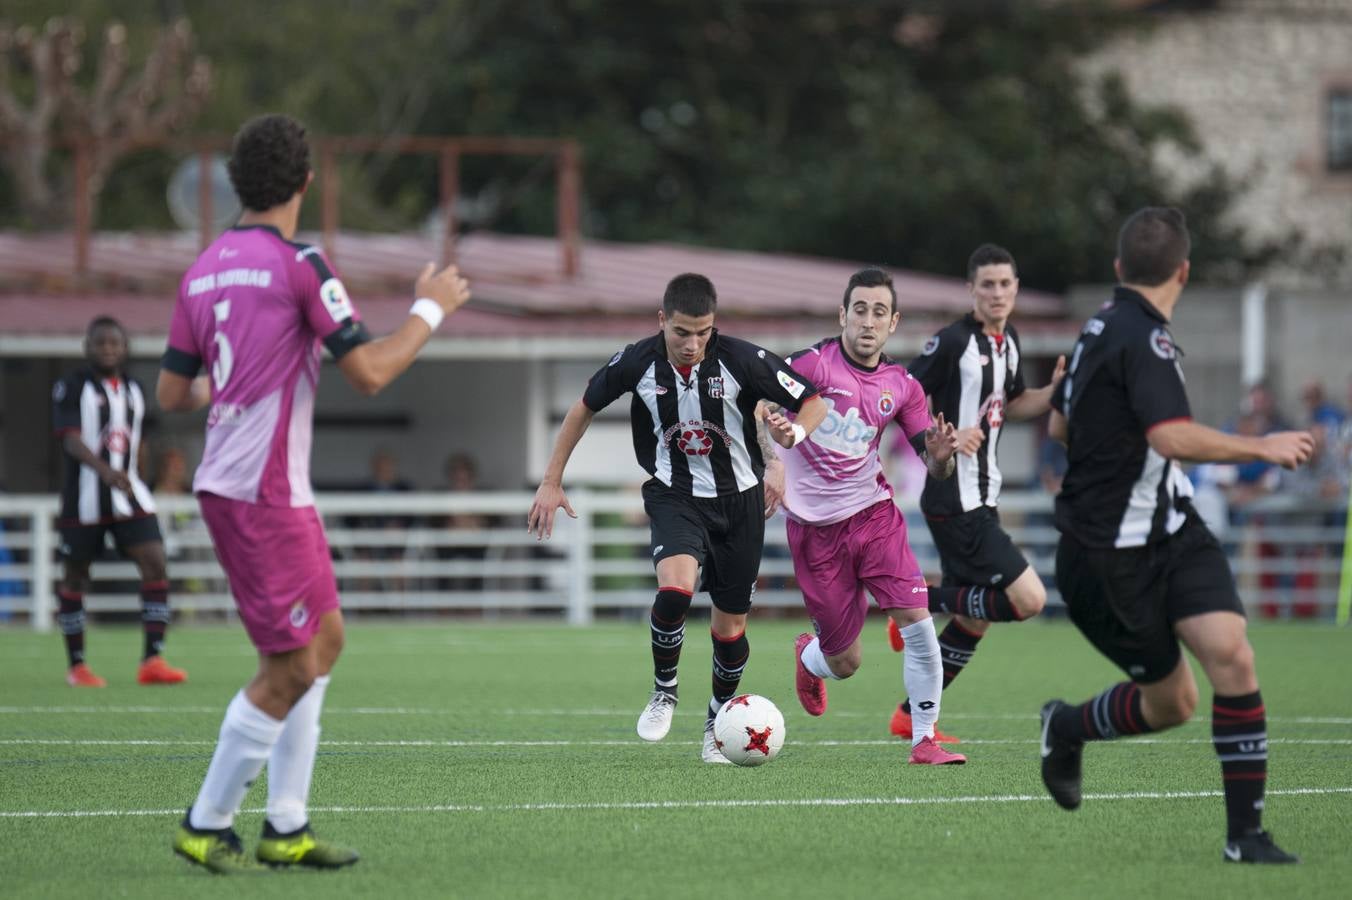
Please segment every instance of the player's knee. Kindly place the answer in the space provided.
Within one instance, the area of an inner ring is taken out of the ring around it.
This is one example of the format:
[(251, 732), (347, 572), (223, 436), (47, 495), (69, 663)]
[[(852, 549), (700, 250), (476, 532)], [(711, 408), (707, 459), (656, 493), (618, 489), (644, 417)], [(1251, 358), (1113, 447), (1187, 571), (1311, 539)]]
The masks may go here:
[(1008, 594), (1009, 599), (1022, 621), (1039, 615), (1045, 607), (1047, 599), (1046, 590), (1039, 577), (1034, 576), (1011, 588)]
[(835, 676), (840, 679), (846, 679), (854, 675), (858, 670), (862, 661), (860, 652), (847, 652), (836, 656), (827, 658), (827, 665)]
[(1238, 683), (1248, 683), (1255, 679), (1255, 659), (1252, 647), (1245, 637), (1241, 634), (1212, 652), (1208, 667), (1213, 674), (1211, 679), (1215, 682), (1223, 682), (1227, 686)]

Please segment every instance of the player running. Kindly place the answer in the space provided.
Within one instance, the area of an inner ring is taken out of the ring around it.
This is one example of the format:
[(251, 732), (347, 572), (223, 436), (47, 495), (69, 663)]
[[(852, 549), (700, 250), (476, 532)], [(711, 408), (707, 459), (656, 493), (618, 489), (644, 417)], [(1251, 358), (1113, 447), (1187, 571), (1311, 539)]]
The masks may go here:
[(928, 607), (927, 586), (907, 540), (906, 524), (884, 476), (878, 450), (886, 424), (895, 420), (936, 479), (952, 476), (958, 436), (942, 414), (932, 423), (924, 390), (905, 368), (883, 355), (883, 346), (900, 320), (891, 276), (877, 268), (856, 271), (847, 284), (839, 316), (843, 334), (790, 357), (794, 371), (818, 385), (830, 412), (806, 443), (779, 453), (785, 464), (787, 533), (795, 575), (818, 636), (800, 634), (795, 645), (797, 694), (806, 712), (820, 717), (828, 706), (825, 680), (850, 678), (862, 664), (860, 638), (868, 608), (865, 587), (898, 626), (906, 641), (903, 682), (916, 702), (910, 764), (964, 764), (967, 759), (936, 744), (933, 730), (939, 714), (942, 673), (940, 648)]
[(141, 685), (176, 684), (185, 681), (187, 673), (168, 664), (161, 655), (170, 616), (166, 556), (152, 495), (137, 472), (146, 407), (142, 386), (125, 372), (128, 349), (127, 335), (118, 320), (102, 315), (89, 323), (85, 343), (87, 366), (55, 383), (53, 391), (53, 422), (62, 447), (63, 469), (62, 510), (59, 525), (64, 572), (58, 591), (58, 620), (68, 653), (67, 683), (74, 687), (104, 687), (107, 683), (89, 668), (84, 655), (85, 625), (84, 594), (88, 587), (91, 562), (99, 556), (110, 533), (119, 552), (134, 563), (139, 571), (144, 643), (137, 679)]
[(630, 412), (636, 458), (651, 477), (641, 489), (651, 529), (651, 549), (659, 586), (649, 619), (655, 686), (636, 726), (640, 738), (656, 742), (668, 735), (678, 697), (677, 671), (687, 614), (699, 575), (712, 600), (713, 688), (705, 724), (702, 758), (706, 763), (727, 763), (715, 745), (712, 728), (716, 712), (736, 691), (750, 653), (745, 626), (762, 554), (767, 498), (763, 483), (767, 461), (757, 443), (757, 403), (765, 399), (798, 412), (797, 423), (775, 415), (769, 429), (775, 441), (787, 447), (803, 440), (826, 416), (826, 406), (813, 386), (775, 355), (748, 342), (718, 334), (714, 326), (717, 292), (704, 275), (682, 274), (669, 282), (658, 317), (660, 333), (624, 348), (591, 378), (584, 394), (567, 413), (528, 517), (528, 530), (544, 540), (550, 536), (557, 508), (576, 518), (561, 485), (566, 463), (595, 415), (627, 392), (633, 395)]
[[(1058, 358), (1051, 383), (1039, 389), (1027, 389), (1022, 375), (1020, 339), (1009, 319), (1015, 308), (1019, 284), (1015, 260), (1004, 248), (985, 243), (970, 255), (967, 270), (968, 288), (973, 298), (973, 311), (932, 336), (908, 368), (941, 413), (957, 428), (959, 447), (955, 477), (941, 481), (929, 475), (919, 503), (940, 558), (943, 582), (929, 591), (930, 611), (954, 614), (940, 636), (945, 690), (968, 665), (991, 622), (1021, 621), (1037, 615), (1046, 603), (1046, 590), (1036, 572), (1000, 525), (997, 507), (1002, 477), (996, 460), (1003, 423), (1046, 415), (1052, 391), (1064, 373), (1065, 357)], [(895, 710), (889, 727), (897, 736), (912, 737), (912, 708), (908, 699)], [(889, 620), (889, 640), (898, 651), (905, 642)], [(959, 739), (939, 733), (938, 741), (956, 743)]]
[[(372, 340), (344, 288), (318, 248), (293, 241), (302, 202), (312, 176), (304, 127), (286, 116), (268, 115), (249, 121), (235, 137), (229, 174), (245, 211), (239, 222), (204, 250), (181, 283), (156, 395), (165, 410), (193, 410), (209, 404), (204, 457), (192, 485), (244, 626), (260, 657), (257, 675), (230, 702), (204, 783), (173, 841), (174, 852), (216, 873), (266, 872), (264, 865), (335, 868), (356, 862), (356, 852), (314, 837), (306, 813), (323, 700), (345, 634), (327, 540), (314, 505), (309, 473), (313, 410), (323, 343), (348, 381), (365, 396), (380, 391), (412, 363), (445, 316), (465, 303), (470, 291), (453, 266), (436, 273), (429, 262), (417, 280), (409, 318), (389, 337)], [(268, 770), (267, 814), (255, 861), (246, 856), (232, 825), (244, 797), (266, 762)]]
[(1145, 208), (1130, 216), (1120, 230), (1115, 268), (1119, 281), (1112, 300), (1084, 326), (1050, 420), (1051, 435), (1067, 444), (1069, 466), (1054, 511), (1060, 538), (1056, 560), (1056, 580), (1072, 622), (1092, 644), (1130, 677), (1077, 706), (1051, 699), (1041, 709), (1042, 778), (1055, 802), (1069, 811), (1080, 807), (1083, 743), (1174, 728), (1193, 717), (1199, 689), (1179, 641), (1196, 657), (1213, 689), (1210, 732), (1220, 764), (1227, 822), (1223, 859), (1228, 862), (1295, 863), (1299, 858), (1282, 850), (1262, 828), (1267, 766), (1266, 719), (1243, 609), (1225, 553), (1192, 506), (1192, 485), (1176, 462), (1265, 462), (1292, 468), (1309, 460), (1315, 443), (1309, 432), (1277, 432), (1261, 437), (1230, 436), (1192, 421), (1178, 351), (1167, 326), (1190, 274), (1190, 239), (1182, 212), (1171, 208)]

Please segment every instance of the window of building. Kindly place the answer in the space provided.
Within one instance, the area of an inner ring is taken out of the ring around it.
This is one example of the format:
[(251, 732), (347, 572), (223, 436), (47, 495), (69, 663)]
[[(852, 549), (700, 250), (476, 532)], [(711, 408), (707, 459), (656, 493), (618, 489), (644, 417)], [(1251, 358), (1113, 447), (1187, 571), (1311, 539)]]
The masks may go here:
[(1352, 171), (1352, 87), (1331, 89), (1327, 96), (1327, 166), (1330, 171)]

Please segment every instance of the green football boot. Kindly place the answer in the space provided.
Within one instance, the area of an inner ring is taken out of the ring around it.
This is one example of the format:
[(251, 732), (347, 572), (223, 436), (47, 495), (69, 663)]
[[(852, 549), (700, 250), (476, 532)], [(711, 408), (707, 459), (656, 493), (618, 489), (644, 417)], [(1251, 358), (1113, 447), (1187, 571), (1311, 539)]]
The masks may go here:
[(215, 874), (233, 875), (240, 874), (252, 875), (269, 873), (269, 869), (244, 853), (240, 839), (232, 829), (216, 831), (202, 831), (191, 828), (185, 821), (178, 829), (173, 841), (173, 849), (175, 853)]
[(287, 834), (278, 833), (269, 822), (265, 822), (263, 836), (257, 848), (256, 854), (259, 861), (273, 867), (283, 867), (297, 865), (318, 868), (339, 868), (353, 864), (359, 859), (358, 852), (317, 838), (308, 824), (297, 831)]

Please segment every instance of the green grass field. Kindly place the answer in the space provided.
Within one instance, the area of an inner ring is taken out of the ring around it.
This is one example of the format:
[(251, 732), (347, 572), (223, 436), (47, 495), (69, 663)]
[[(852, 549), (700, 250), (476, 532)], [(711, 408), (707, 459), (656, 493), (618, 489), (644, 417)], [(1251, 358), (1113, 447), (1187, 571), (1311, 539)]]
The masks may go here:
[[(801, 711), (792, 688), (792, 622), (752, 620), (752, 658), (742, 689), (770, 696), (786, 714), (788, 740), (779, 759), (757, 770), (705, 765), (698, 758), (711, 655), (703, 624), (691, 622), (683, 662), (683, 702), (667, 742), (646, 745), (632, 733), (650, 678), (646, 627), (414, 623), (354, 625), (329, 692), (312, 801), (316, 829), (363, 852), (360, 864), (340, 873), (280, 872), (241, 886), (192, 868), (170, 854), (170, 835), (203, 776), (226, 702), (253, 671), (250, 647), (238, 626), (171, 630), (167, 657), (192, 673), (184, 687), (140, 688), (133, 681), (138, 631), (102, 627), (89, 632), (89, 661), (111, 687), (77, 692), (63, 685), (61, 637), (10, 629), (0, 640), (0, 897), (293, 897), (357, 897), (813, 897), (1343, 897), (1352, 881), (1352, 633), (1329, 626), (1254, 626), (1271, 739), (1267, 825), (1284, 847), (1304, 855), (1300, 867), (1262, 868), (1221, 864), (1224, 821), (1219, 774), (1205, 718), (1161, 736), (1089, 746), (1086, 753), (1086, 802), (1077, 813), (1064, 813), (1045, 798), (1038, 774), (1037, 709), (1050, 696), (1081, 700), (1116, 679), (1116, 672), (1061, 621), (997, 627), (944, 701), (943, 728), (963, 738), (970, 765), (932, 769), (906, 766), (907, 749), (887, 735), (887, 719), (900, 693), (900, 657), (888, 650), (879, 618), (866, 631), (865, 666), (852, 681), (831, 683), (831, 709), (815, 721)], [(237, 825), (250, 848), (257, 838), (265, 792), (261, 782), (251, 791)]]

